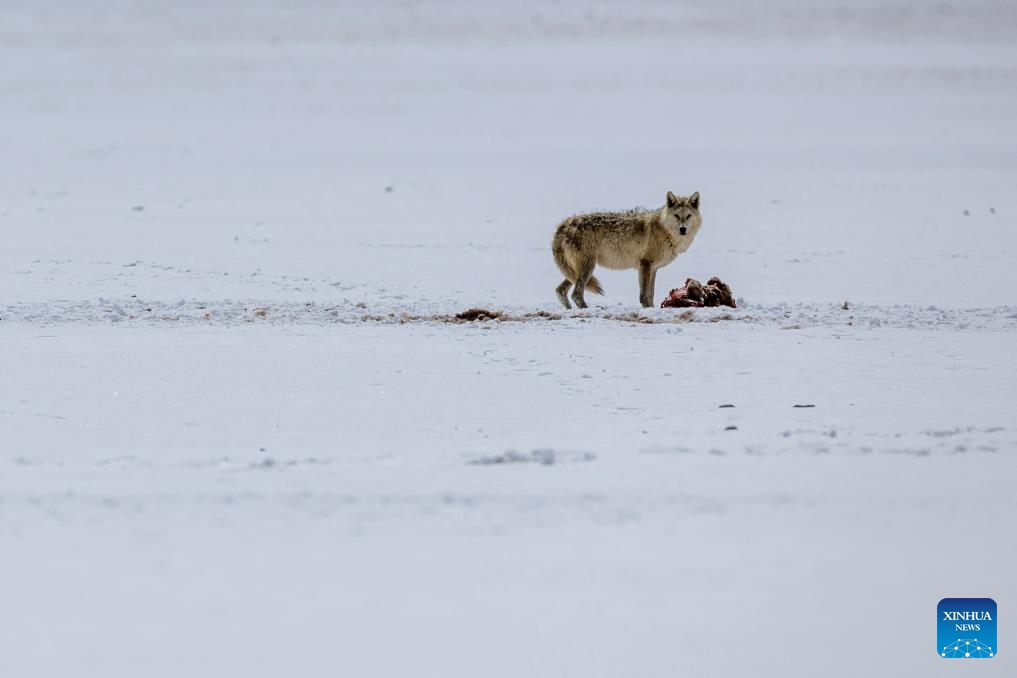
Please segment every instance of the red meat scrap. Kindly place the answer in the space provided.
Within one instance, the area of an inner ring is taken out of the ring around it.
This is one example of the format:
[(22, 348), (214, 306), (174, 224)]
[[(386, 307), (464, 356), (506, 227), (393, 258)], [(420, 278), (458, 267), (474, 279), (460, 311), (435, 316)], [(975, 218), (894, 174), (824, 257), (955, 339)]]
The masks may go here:
[(661, 308), (692, 307), (706, 307), (727, 306), (736, 309), (736, 304), (729, 286), (717, 277), (711, 277), (705, 285), (692, 278), (687, 278), (684, 287), (672, 289), (667, 297), (661, 304)]

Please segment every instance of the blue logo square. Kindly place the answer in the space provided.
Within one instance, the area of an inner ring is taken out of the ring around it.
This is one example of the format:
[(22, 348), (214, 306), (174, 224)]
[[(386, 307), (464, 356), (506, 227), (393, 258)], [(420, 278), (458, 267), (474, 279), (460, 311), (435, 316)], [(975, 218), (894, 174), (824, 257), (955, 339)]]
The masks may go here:
[(994, 600), (987, 598), (947, 598), (940, 601), (937, 610), (937, 653), (943, 658), (993, 658), (997, 652), (997, 606)]

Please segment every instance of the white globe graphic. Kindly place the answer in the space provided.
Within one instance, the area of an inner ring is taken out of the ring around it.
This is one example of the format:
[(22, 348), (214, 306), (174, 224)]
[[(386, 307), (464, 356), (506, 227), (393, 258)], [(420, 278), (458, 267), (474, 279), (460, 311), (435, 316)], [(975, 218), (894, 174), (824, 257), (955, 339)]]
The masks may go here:
[(943, 647), (941, 651), (941, 656), (949, 658), (989, 658), (994, 656), (994, 652), (993, 648), (982, 643), (975, 639), (960, 639)]

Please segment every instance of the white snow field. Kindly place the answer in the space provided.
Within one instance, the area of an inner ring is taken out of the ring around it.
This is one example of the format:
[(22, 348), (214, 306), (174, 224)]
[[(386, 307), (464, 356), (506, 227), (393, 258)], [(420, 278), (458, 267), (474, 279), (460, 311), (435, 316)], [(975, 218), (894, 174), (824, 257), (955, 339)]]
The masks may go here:
[[(0, 677), (330, 677), (1017, 676), (1017, 286), (1017, 5), (1001, 1), (626, 2), (434, 2), (4, 0), (0, 11)], [(739, 309), (639, 310), (635, 271), (599, 272), (608, 292), (583, 313), (558, 307), (549, 241), (556, 222), (573, 212), (661, 205), (666, 191), (702, 193), (703, 228), (691, 249), (658, 275), (657, 302), (687, 277), (721, 276), (740, 298)], [(1001, 610), (998, 656), (970, 667), (937, 656), (936, 605), (942, 597), (993, 597)], [(474, 306), (505, 313), (500, 321), (456, 323), (453, 315)]]

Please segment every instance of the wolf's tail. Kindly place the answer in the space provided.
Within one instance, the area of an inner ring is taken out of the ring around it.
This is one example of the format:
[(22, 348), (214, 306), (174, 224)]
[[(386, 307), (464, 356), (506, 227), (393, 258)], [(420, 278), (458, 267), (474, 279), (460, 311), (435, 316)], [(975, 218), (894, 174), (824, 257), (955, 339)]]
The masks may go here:
[[(569, 280), (574, 282), (577, 276), (566, 256), (566, 246), (565, 237), (560, 233), (556, 233), (552, 241), (552, 250), (555, 262), (562, 274)], [(604, 295), (604, 290), (600, 282), (595, 276), (591, 276), (588, 281), (585, 289), (593, 294)]]

